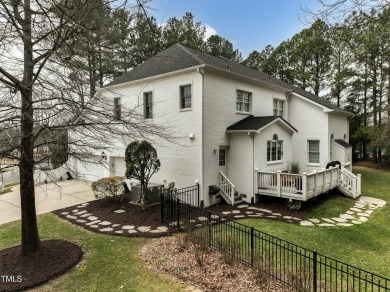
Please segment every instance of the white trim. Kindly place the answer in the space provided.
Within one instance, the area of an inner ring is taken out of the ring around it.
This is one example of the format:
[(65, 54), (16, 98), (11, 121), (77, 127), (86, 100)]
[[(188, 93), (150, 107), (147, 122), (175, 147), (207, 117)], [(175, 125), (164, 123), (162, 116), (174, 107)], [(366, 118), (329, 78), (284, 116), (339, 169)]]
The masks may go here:
[(267, 165), (270, 165), (283, 164), (283, 160), (278, 160), (274, 161), (267, 161)]

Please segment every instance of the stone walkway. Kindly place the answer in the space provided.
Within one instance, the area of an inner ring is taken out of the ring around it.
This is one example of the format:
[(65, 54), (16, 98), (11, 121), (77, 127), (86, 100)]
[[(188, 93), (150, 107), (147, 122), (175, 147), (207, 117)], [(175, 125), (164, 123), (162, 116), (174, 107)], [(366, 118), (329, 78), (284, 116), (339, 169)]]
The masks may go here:
[[(75, 221), (83, 225), (84, 224), (89, 227), (94, 228), (99, 231), (103, 232), (114, 232), (118, 234), (122, 234), (127, 233), (131, 234), (154, 233), (164, 233), (168, 231), (168, 228), (165, 226), (159, 226), (155, 229), (151, 229), (151, 226), (143, 226), (125, 225), (99, 220), (99, 218), (90, 213), (83, 209), (90, 203), (84, 203), (76, 206), (72, 211), (68, 212), (62, 212), (61, 215), (63, 215), (67, 218)], [(122, 213), (126, 211), (124, 210), (120, 209), (113, 212), (117, 213)]]
[(279, 213), (273, 213), (271, 210), (254, 207), (247, 204), (238, 205), (236, 210), (221, 212), (225, 215), (236, 214), (232, 216), (236, 219), (253, 218), (283, 219), (288, 222), (294, 223), (298, 223), (302, 226), (309, 226), (332, 227), (338, 226), (347, 227), (367, 222), (374, 211), (385, 206), (386, 204), (385, 200), (362, 196), (356, 201), (355, 205), (343, 214), (340, 214), (339, 217), (325, 218), (314, 218), (306, 220), (303, 220), (299, 218), (290, 216), (284, 216)]

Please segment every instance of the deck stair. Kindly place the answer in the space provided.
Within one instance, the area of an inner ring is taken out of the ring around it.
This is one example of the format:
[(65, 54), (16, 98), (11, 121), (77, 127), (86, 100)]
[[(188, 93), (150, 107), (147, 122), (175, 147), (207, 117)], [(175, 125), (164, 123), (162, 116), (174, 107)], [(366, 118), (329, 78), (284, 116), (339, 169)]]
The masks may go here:
[(225, 174), (220, 171), (219, 172), (219, 182), (220, 194), (223, 199), (229, 204), (233, 205), (239, 204), (244, 202), (242, 199), (242, 195), (238, 195), (240, 194), (235, 190), (235, 187), (233, 183), (229, 180)]

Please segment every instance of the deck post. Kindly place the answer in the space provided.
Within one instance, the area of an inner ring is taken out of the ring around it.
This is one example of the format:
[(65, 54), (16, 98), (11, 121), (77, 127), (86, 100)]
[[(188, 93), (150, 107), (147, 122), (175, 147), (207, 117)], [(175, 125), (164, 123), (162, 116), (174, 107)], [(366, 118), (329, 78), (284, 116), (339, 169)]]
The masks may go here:
[(277, 172), (277, 193), (278, 197), (281, 197), (281, 175), (282, 171), (280, 170), (279, 170)]
[(361, 174), (357, 174), (357, 192), (356, 197), (361, 195)]
[(329, 187), (331, 191), (333, 188), (333, 167), (331, 166), (329, 167), (330, 171), (330, 186)]
[(303, 173), (302, 174), (302, 192), (304, 201), (308, 200), (307, 199), (307, 173), (305, 172)]
[(322, 186), (322, 193), (325, 193), (326, 177), (326, 169), (324, 168), (322, 168), (323, 175)]
[(313, 197), (317, 196), (317, 175), (318, 171), (316, 170), (313, 171), (314, 175), (314, 186)]

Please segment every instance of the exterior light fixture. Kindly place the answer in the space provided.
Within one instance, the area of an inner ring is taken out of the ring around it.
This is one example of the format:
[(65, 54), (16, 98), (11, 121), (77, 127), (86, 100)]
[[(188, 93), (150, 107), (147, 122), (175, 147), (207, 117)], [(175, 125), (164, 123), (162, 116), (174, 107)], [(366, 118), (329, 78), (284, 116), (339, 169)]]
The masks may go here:
[(101, 157), (103, 160), (107, 160), (107, 156), (104, 151), (102, 151), (101, 156)]

